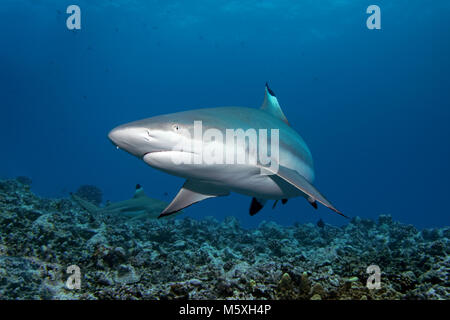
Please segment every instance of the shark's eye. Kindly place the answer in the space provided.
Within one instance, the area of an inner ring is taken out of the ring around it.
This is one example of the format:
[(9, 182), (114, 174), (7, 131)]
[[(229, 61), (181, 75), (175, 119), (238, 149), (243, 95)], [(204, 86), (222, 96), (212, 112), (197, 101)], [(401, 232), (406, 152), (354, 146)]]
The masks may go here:
[(173, 130), (177, 132), (179, 129), (179, 128), (178, 124), (175, 124), (171, 127), (173, 127)]

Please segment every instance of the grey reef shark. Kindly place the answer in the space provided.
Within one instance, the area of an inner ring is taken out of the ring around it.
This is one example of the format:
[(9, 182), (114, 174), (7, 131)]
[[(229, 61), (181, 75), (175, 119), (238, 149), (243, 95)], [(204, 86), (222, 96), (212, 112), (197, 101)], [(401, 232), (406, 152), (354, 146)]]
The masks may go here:
[(84, 209), (96, 217), (103, 216), (114, 216), (121, 215), (129, 217), (133, 219), (144, 218), (157, 218), (163, 209), (167, 206), (166, 202), (151, 198), (146, 195), (143, 188), (137, 183), (134, 195), (131, 199), (108, 204), (104, 207), (99, 207), (75, 194), (71, 194), (72, 199)]
[[(122, 149), (142, 160), (149, 165), (164, 172), (186, 179), (185, 183), (170, 204), (160, 213), (159, 217), (171, 215), (190, 205), (208, 198), (229, 195), (231, 191), (252, 197), (249, 213), (253, 215), (263, 208), (268, 200), (275, 200), (273, 208), (279, 199), (284, 204), (290, 198), (302, 196), (316, 209), (319, 202), (342, 216), (347, 217), (338, 210), (313, 186), (314, 176), (313, 162), (311, 152), (302, 138), (290, 125), (280, 106), (275, 94), (266, 83), (264, 101), (260, 109), (241, 107), (223, 107), (199, 109), (157, 116), (121, 125), (110, 131), (108, 137), (118, 149)], [(232, 154), (226, 161), (219, 161), (222, 154)], [(266, 142), (263, 152), (257, 147)], [(235, 142), (238, 137), (244, 138), (240, 144)], [(237, 157), (241, 159), (243, 155), (246, 161), (235, 161)], [(269, 140), (267, 131), (272, 131)], [(205, 153), (211, 156), (205, 160)], [(258, 141), (254, 147), (252, 141)]]

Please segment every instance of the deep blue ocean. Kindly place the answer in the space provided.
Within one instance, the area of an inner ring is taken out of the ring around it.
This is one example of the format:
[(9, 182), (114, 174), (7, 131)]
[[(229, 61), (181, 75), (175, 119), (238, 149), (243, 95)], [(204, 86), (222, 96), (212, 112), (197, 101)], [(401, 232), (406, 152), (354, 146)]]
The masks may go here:
[[(33, 180), (32, 189), (38, 195), (48, 197), (65, 197), (83, 184), (94, 184), (103, 190), (104, 200), (118, 201), (132, 197), (136, 183), (141, 184), (149, 196), (170, 202), (183, 184), (183, 180), (150, 168), (145, 163), (114, 147), (107, 138), (108, 131), (120, 124), (161, 114), (197, 108), (235, 105), (258, 108), (263, 102), (265, 81), (270, 83), (290, 123), (306, 141), (313, 155), (316, 174), (315, 186), (346, 215), (375, 218), (380, 214), (391, 214), (395, 219), (421, 228), (449, 225), (450, 165), (450, 30), (448, 23), (450, 4), (448, 0), (419, 1), (281, 0), (152, 1), (132, 0), (61, 1), (57, 0), (2, 0), (0, 6), (0, 132), (1, 140), (0, 177), (30, 176)], [(233, 194), (228, 197), (207, 200), (187, 208), (184, 214), (193, 217), (213, 216), (220, 220), (229, 215), (236, 216), (244, 226), (254, 227), (264, 220), (272, 220), (282, 224), (323, 220), (327, 223), (339, 225), (348, 221), (322, 206), (316, 211), (303, 199), (293, 199), (272, 211), (270, 204), (255, 216), (248, 216), (250, 197)], [(368, 30), (366, 8), (373, 3), (381, 7), (381, 30)], [(81, 30), (68, 30), (66, 8), (75, 3), (81, 8)]]

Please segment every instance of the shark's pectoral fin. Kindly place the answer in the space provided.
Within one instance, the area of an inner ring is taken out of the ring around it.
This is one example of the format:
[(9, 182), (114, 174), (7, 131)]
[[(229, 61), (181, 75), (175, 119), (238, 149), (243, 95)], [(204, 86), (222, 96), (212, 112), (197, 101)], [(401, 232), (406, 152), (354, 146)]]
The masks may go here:
[(332, 205), (316, 188), (301, 175), (296, 171), (283, 166), (279, 166), (277, 171), (267, 167), (261, 167), (265, 170), (271, 171), (275, 175), (281, 178), (285, 181), (300, 190), (306, 195), (309, 202), (314, 206), (315, 201), (317, 201), (339, 214), (347, 218), (349, 218), (343, 214)]
[(229, 191), (220, 188), (211, 184), (206, 183), (199, 181), (191, 180), (187, 180), (183, 186), (175, 197), (172, 201), (162, 212), (158, 218), (159, 218), (173, 214), (193, 204), (208, 198), (220, 196), (225, 196), (229, 194)]
[(267, 200), (253, 197), (252, 200), (249, 210), (249, 214), (252, 216), (259, 212), (264, 206)]

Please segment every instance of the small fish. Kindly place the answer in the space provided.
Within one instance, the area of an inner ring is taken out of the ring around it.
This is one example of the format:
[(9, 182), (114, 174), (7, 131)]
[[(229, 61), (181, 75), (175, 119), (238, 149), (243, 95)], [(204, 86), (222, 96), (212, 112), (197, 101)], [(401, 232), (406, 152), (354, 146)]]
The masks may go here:
[(325, 224), (323, 220), (321, 219), (319, 219), (318, 223), (317, 221), (317, 226), (322, 229), (325, 227)]

